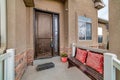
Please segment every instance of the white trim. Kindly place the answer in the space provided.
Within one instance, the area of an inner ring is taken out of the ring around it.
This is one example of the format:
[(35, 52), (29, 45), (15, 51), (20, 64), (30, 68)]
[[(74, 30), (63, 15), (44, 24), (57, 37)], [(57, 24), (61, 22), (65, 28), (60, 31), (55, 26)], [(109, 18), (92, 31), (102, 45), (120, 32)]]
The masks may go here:
[(113, 62), (114, 67), (116, 67), (119, 71), (120, 69), (120, 59), (119, 61), (116, 57), (115, 59), (114, 57)]
[(114, 66), (113, 68), (113, 58), (117, 58), (118, 57), (114, 54), (108, 53), (104, 53), (104, 80), (116, 80), (115, 76), (116, 78), (116, 71)]
[(0, 29), (1, 27), (0, 31), (1, 33), (0, 34), (1, 40), (0, 44), (1, 42), (1, 47), (6, 47), (6, 0), (0, 0), (0, 8), (1, 6), (0, 13)]
[[(2, 50), (2, 49), (5, 49), (6, 48), (6, 0), (0, 0), (0, 44), (1, 46), (0, 47), (1, 50), (0, 51), (4, 51), (4, 50)], [(3, 62), (2, 61), (0, 61), (0, 80), (3, 80)], [(0, 54), (3, 54), (3, 53), (0, 53)], [(1, 48), (3, 48), (1, 49)], [(0, 56), (1, 57), (1, 55)], [(4, 56), (5, 57), (5, 56)], [(0, 59), (1, 59), (1, 58)]]
[[(4, 80), (15, 80), (15, 62), (14, 61), (15, 60), (14, 57), (15, 57), (15, 50), (14, 49), (9, 49), (7, 50), (7, 53), (4, 53), (4, 54), (0, 55), (0, 65), (3, 66), (3, 64), (4, 64), (4, 70), (0, 71), (0, 80), (3, 80), (3, 77), (2, 76), (3, 76), (3, 72), (4, 72)], [(4, 63), (3, 63), (4, 62)]]
[(118, 60), (116, 55), (111, 53), (104, 53), (104, 80), (116, 80), (116, 70), (117, 68), (120, 72), (120, 60)]
[(75, 55), (76, 47), (75, 48), (75, 43), (72, 43), (72, 57), (76, 56)]

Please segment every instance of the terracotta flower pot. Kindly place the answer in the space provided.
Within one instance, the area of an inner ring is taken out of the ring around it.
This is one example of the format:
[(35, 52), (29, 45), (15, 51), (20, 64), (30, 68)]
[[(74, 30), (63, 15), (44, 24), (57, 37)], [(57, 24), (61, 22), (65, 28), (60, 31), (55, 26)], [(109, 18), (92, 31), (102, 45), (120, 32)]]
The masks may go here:
[(67, 57), (61, 57), (61, 61), (63, 62), (67, 62)]

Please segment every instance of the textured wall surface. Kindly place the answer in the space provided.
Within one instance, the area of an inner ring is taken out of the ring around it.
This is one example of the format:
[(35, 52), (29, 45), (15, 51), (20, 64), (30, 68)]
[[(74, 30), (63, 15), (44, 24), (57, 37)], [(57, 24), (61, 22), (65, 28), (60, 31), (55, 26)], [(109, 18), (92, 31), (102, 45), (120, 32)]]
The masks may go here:
[[(117, 55), (120, 60), (120, 7), (119, 3), (120, 5), (120, 0), (110, 0), (110, 12), (109, 10), (110, 14), (110, 17), (109, 15), (110, 19), (109, 22), (110, 20), (109, 29), (109, 47), (110, 51), (116, 53), (114, 54), (118, 54)], [(120, 71), (118, 72), (117, 73), (117, 80), (120, 80)]]

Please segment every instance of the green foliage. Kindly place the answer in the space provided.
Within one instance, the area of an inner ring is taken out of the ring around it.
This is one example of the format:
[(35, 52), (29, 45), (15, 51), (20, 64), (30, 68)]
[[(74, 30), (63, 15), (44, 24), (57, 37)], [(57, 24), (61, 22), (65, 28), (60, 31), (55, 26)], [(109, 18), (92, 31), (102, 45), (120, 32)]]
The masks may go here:
[(67, 57), (69, 56), (65, 53), (63, 53), (59, 56), (63, 57)]

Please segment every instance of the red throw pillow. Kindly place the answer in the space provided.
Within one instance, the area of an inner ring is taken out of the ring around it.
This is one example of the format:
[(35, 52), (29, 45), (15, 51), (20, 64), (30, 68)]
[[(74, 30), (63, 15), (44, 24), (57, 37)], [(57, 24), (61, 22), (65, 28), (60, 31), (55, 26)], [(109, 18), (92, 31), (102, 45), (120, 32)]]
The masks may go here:
[(78, 59), (80, 62), (85, 63), (87, 55), (87, 51), (79, 49), (80, 48), (77, 48), (76, 59)]
[(86, 65), (90, 66), (91, 67), (100, 73), (103, 74), (103, 55), (91, 52), (88, 52), (88, 57), (87, 58)]

